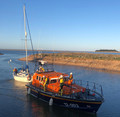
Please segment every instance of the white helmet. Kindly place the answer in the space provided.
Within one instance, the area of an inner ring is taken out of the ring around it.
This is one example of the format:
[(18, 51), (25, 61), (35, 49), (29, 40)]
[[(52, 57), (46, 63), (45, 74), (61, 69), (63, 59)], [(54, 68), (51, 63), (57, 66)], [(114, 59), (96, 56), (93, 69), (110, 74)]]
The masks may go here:
[(63, 78), (63, 75), (60, 75), (60, 78)]
[(70, 74), (72, 75), (72, 71)]
[(45, 76), (42, 77), (45, 78)]

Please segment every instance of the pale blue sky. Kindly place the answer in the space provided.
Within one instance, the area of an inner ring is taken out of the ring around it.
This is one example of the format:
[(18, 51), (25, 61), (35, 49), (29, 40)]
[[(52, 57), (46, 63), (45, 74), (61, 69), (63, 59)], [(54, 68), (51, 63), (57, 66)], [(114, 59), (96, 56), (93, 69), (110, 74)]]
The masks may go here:
[[(24, 41), (20, 39), (24, 39), (24, 35), (23, 14), (23, 7), (24, 1), (26, 4), (26, 9), (28, 18), (34, 46), (35, 49), (56, 50), (64, 50), (87, 51), (93, 51), (97, 49), (116, 49), (120, 51), (120, 0), (0, 0), (0, 49), (24, 49)], [(28, 46), (30, 43), (28, 40)]]

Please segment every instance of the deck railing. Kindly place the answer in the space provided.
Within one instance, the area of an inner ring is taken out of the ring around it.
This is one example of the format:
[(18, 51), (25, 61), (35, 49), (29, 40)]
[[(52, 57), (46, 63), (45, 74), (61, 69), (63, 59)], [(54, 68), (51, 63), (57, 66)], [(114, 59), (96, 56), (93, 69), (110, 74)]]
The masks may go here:
[[(87, 82), (80, 80), (78, 80), (74, 79), (72, 84), (68, 86), (70, 87), (69, 94), (71, 95), (68, 95), (72, 98), (74, 95), (78, 95), (77, 96), (81, 94), (82, 96), (84, 92), (84, 96), (88, 94), (90, 92), (92, 92), (92, 94), (96, 94), (102, 98), (103, 98), (103, 91), (102, 86), (93, 82), (85, 81)], [(80, 94), (72, 92), (72, 85), (75, 84), (76, 84), (86, 89), (85, 92), (80, 91), (82, 92), (78, 93)], [(56, 85), (51, 85), (54, 87), (52, 89), (48, 88), (46, 84), (45, 92), (46, 91), (47, 92), (52, 92), (53, 95), (60, 95), (60, 92), (55, 92), (55, 91), (57, 88), (60, 89), (60, 86), (56, 87)], [(43, 85), (39, 85), (39, 90), (40, 90), (44, 91), (44, 89)], [(35, 86), (37, 86), (36, 83)], [(64, 90), (63, 93), (64, 95)], [(67, 86), (66, 84), (65, 86)], [(68, 96), (67, 94), (66, 96)]]
[(76, 80), (76, 78), (73, 82), (76, 84), (86, 88), (86, 90), (90, 90), (95, 93), (96, 93), (102, 97), (103, 97), (103, 92), (102, 85), (96, 84), (98, 83), (93, 82), (85, 81), (87, 82), (80, 80)]

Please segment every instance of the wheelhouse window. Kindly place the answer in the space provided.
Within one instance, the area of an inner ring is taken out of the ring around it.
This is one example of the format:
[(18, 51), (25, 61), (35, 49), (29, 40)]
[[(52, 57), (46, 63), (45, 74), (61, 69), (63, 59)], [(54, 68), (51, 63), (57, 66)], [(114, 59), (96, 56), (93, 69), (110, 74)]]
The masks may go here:
[(54, 79), (49, 82), (51, 83), (56, 83), (57, 81), (57, 79)]
[(42, 76), (41, 81), (43, 81), (43, 77)]
[(39, 82), (41, 79), (41, 77), (39, 77)]
[(37, 75), (36, 80), (38, 80), (38, 76)]

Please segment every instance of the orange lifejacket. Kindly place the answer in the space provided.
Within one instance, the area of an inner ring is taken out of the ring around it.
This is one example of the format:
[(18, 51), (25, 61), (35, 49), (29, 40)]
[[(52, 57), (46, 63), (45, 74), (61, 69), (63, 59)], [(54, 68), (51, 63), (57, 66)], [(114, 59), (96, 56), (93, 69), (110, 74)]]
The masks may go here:
[(70, 85), (71, 85), (73, 81), (73, 79), (70, 80), (69, 78), (68, 83)]
[(70, 75), (69, 79), (72, 80), (73, 79), (73, 75)]

